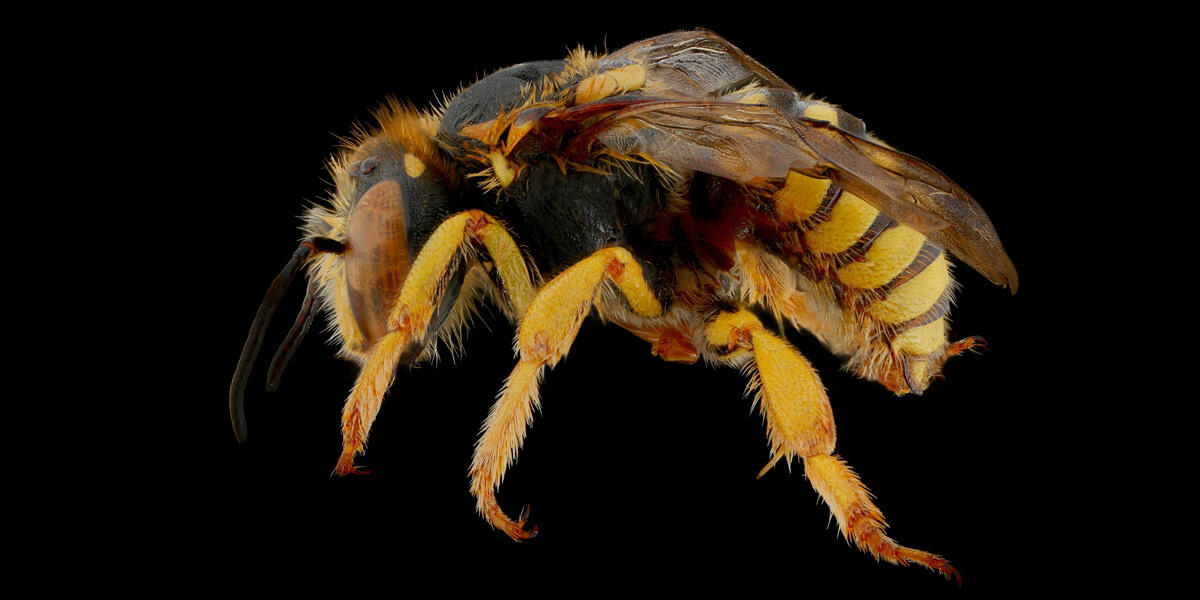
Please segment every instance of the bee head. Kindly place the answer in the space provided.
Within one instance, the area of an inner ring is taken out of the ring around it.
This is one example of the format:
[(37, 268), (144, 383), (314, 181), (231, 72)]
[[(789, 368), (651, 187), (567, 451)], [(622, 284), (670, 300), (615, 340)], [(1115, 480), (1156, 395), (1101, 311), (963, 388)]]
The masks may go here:
[(337, 189), (334, 202), (351, 210), (359, 201), (381, 182), (393, 180), (406, 189), (406, 203), (415, 203), (427, 198), (435, 202), (449, 195), (449, 188), (457, 188), (457, 179), (432, 137), (438, 125), (434, 116), (391, 101), (375, 112), (379, 126), (369, 129), (359, 129), (351, 139), (346, 141), (343, 152), (329, 165)]
[(376, 112), (378, 127), (358, 130), (328, 166), (336, 187), (329, 203), (310, 206), (304, 216), (304, 240), (269, 289), (249, 333), (230, 391), (230, 413), (238, 440), (245, 440), (244, 391), (277, 304), (295, 275), (305, 265), (309, 266), (309, 290), (299, 319), (273, 361), (267, 387), (273, 391), (292, 352), (307, 331), (310, 314), (318, 294), (333, 313), (346, 355), (357, 358), (386, 331), (389, 309), (404, 280), (413, 257), (438, 224), (454, 211), (459, 180), (433, 141), (437, 118), (391, 101)]
[(461, 178), (433, 139), (439, 122), (436, 116), (390, 100), (375, 112), (378, 125), (371, 127), (359, 127), (343, 142), (342, 151), (329, 162), (328, 169), (335, 188), (328, 202), (311, 206), (304, 216), (304, 231), (310, 238), (325, 237), (347, 242), (356, 209), (365, 198), (372, 198), (385, 193), (401, 203), (404, 228), (410, 241), (420, 241), (449, 213), (451, 201), (462, 188)]
[(389, 309), (421, 247), (440, 223), (456, 211), (460, 185), (458, 177), (432, 138), (438, 124), (432, 116), (392, 102), (376, 112), (378, 127), (358, 130), (328, 167), (336, 187), (330, 205), (313, 207), (306, 215), (305, 231), (312, 237), (325, 236), (342, 242), (346, 245), (337, 264), (344, 266), (344, 275), (333, 277), (345, 281), (344, 321), (356, 324), (354, 340), (346, 339), (349, 352), (364, 350), (386, 332)]

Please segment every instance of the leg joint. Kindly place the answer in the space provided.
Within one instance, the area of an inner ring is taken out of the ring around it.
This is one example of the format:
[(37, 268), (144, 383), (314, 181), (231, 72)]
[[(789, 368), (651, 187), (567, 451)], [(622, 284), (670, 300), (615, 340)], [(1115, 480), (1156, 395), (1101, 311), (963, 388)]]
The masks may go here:
[(721, 312), (706, 324), (705, 329), (706, 341), (716, 349), (729, 353), (738, 349), (753, 350), (752, 334), (763, 329), (761, 322), (751, 313), (744, 309), (735, 311)]
[(483, 211), (476, 209), (465, 211), (466, 218), (465, 227), (471, 234), (479, 235), (482, 230), (492, 223), (492, 219)]

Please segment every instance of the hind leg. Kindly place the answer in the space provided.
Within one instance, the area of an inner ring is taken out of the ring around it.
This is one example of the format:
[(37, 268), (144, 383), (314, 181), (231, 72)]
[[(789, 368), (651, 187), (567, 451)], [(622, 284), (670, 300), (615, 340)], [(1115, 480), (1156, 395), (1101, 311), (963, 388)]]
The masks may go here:
[(723, 360), (733, 364), (750, 361), (751, 387), (759, 392), (756, 399), (766, 419), (773, 457), (758, 475), (763, 474), (781, 460), (802, 459), (809, 482), (829, 506), (843, 535), (852, 540), (862, 550), (882, 560), (901, 565), (916, 563), (960, 581), (959, 575), (944, 559), (933, 554), (899, 545), (885, 534), (886, 523), (881, 512), (872, 502), (867, 488), (843, 460), (833, 453), (836, 435), (832, 412), (825, 390), (813, 368), (790, 344), (768, 332), (753, 314), (743, 309), (734, 312), (723, 312), (705, 326), (706, 340)]

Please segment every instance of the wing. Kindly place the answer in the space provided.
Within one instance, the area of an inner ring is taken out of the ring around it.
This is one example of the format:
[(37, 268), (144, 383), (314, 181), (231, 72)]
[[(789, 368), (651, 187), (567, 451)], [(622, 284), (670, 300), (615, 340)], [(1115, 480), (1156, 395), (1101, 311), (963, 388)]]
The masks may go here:
[(599, 73), (620, 73), (622, 81), (630, 80), (629, 69), (640, 69), (635, 80), (640, 85), (608, 85), (610, 95), (597, 99), (595, 78), (582, 81), (577, 94), (590, 100), (542, 116), (574, 128), (567, 154), (581, 157), (599, 144), (620, 153), (645, 156), (680, 172), (698, 171), (742, 182), (784, 177), (791, 170), (831, 177), (846, 189), (896, 219), (926, 235), (998, 285), (1017, 289), (1017, 274), (988, 216), (973, 198), (936, 168), (917, 158), (895, 150), (869, 136), (862, 121), (830, 105), (806, 99), (769, 70), (712, 32), (701, 30), (667, 34), (632, 44), (599, 60)]

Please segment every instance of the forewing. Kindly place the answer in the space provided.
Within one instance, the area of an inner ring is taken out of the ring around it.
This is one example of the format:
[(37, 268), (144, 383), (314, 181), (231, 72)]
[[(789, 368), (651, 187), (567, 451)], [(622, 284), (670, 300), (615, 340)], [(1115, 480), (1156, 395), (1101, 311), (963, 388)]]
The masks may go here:
[(619, 153), (644, 155), (662, 164), (681, 171), (699, 171), (742, 182), (766, 178), (782, 178), (792, 169), (811, 171), (819, 162), (819, 156), (799, 140), (785, 118), (769, 107), (718, 102), (671, 102), (660, 106), (648, 106), (634, 114), (624, 115), (608, 123), (598, 124), (597, 141)]
[(701, 30), (668, 34), (626, 46), (603, 59), (601, 69), (637, 62), (646, 68), (645, 86), (636, 94), (606, 98), (608, 106), (630, 105), (584, 127), (581, 139), (594, 140), (624, 154), (640, 154), (680, 172), (699, 171), (742, 182), (783, 177), (791, 170), (833, 177), (843, 187), (894, 218), (926, 235), (997, 284), (1017, 288), (1017, 274), (989, 218), (974, 199), (937, 169), (915, 157), (896, 151), (869, 137), (861, 120), (820, 102), (823, 109), (834, 112), (836, 123), (812, 117), (805, 111), (814, 104), (740, 50), (711, 32)]
[(914, 206), (924, 214), (937, 216), (949, 225), (927, 235), (998, 285), (1006, 285), (1015, 293), (1019, 281), (1015, 267), (1005, 251), (994, 227), (984, 210), (968, 193), (934, 167), (916, 157), (892, 149), (870, 140), (838, 132), (840, 137), (881, 168), (901, 178), (906, 184), (906, 193), (899, 200), (888, 198), (887, 205), (876, 205), (893, 216), (892, 208), (901, 209)]
[(637, 62), (642, 63), (647, 68), (647, 82), (654, 82), (649, 86), (653, 92), (669, 92), (690, 98), (715, 97), (753, 83), (760, 83), (766, 87), (792, 89), (784, 81), (732, 44), (710, 31), (700, 29), (666, 34), (631, 44), (608, 55), (602, 62), (601, 66)]

